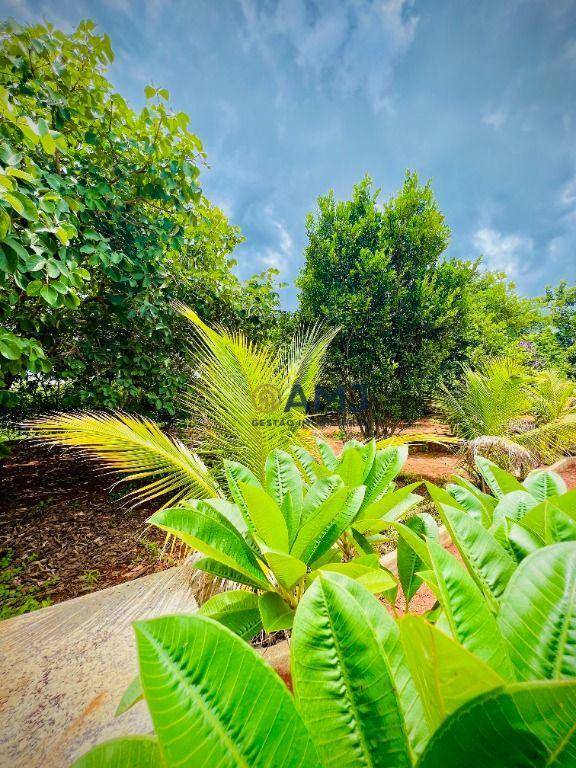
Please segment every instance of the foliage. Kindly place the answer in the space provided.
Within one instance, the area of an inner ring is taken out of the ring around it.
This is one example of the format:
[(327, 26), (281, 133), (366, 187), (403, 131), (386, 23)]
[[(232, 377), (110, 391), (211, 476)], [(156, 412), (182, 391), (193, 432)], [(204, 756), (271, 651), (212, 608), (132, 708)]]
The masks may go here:
[(576, 492), (567, 490), (566, 484), (560, 475), (550, 470), (537, 470), (530, 472), (522, 483), (516, 477), (484, 457), (477, 455), (476, 462), (477, 471), (491, 494), (481, 491), (462, 478), (457, 476), (446, 488), (452, 499), (438, 496), (439, 490), (432, 491), (440, 508), (444, 504), (464, 510), (474, 518), (476, 526), (481, 525), (501, 547), (517, 561), (522, 560), (526, 555), (553, 543), (576, 540)]
[(224, 461), (229, 494), (227, 499), (197, 500), (155, 513), (148, 522), (204, 554), (205, 558), (195, 562), (194, 567), (253, 590), (231, 590), (216, 595), (203, 604), (200, 612), (220, 621), (248, 640), (263, 629), (268, 632), (291, 628), (295, 610), (305, 591), (321, 573), (328, 571), (347, 574), (377, 594), (395, 592), (396, 582), (390, 574), (379, 566), (379, 554), (371, 548), (367, 534), (382, 531), (422, 499), (413, 492), (415, 484), (394, 493), (392, 481), (404, 462), (406, 449), (392, 448), (376, 453), (374, 442), (362, 447), (352, 441), (345, 446), (340, 459), (327, 452), (327, 444), (319, 443), (330, 468), (316, 461), (303, 449), (294, 449), (306, 472), (304, 480), (294, 459), (284, 451), (276, 449), (268, 455), (265, 464), (265, 481), (261, 482), (247, 467), (237, 462)]
[(420, 416), (440, 377), (462, 360), (468, 326), (465, 289), (469, 271), (457, 263), (439, 261), (448, 243), (449, 231), (435, 201), (430, 184), (421, 185), (416, 175), (409, 173), (399, 194), (382, 207), (377, 202), (378, 192), (373, 191), (371, 178), (367, 177), (354, 187), (351, 201), (337, 202), (332, 193), (318, 199), (318, 213), (307, 218), (308, 245), (305, 252), (306, 262), (298, 281), (301, 292), (300, 314), (304, 319), (319, 318), (343, 328), (330, 351), (326, 380), (330, 385), (351, 387), (363, 383), (369, 386), (369, 409), (356, 415), (366, 438), (391, 432), (403, 421), (411, 421)]
[(39, 599), (39, 587), (23, 587), (19, 582), (20, 578), (35, 558), (31, 556), (18, 564), (13, 564), (14, 554), (12, 550), (8, 550), (0, 556), (0, 621), (50, 605), (50, 599)]
[[(486, 612), (480, 591), (456, 559), (432, 541), (426, 549), (436, 586), (449, 622), (442, 630), (421, 617), (407, 616), (396, 622), (364, 587), (341, 574), (323, 573), (308, 590), (296, 609), (291, 647), (293, 696), (257, 653), (226, 628), (203, 616), (173, 616), (138, 622), (135, 626), (143, 690), (157, 737), (119, 739), (96, 748), (74, 764), (74, 768), (122, 765), (172, 766), (193, 763), (200, 767), (214, 764), (311, 768), (366, 765), (394, 768), (517, 766), (571, 765), (576, 759), (573, 725), (576, 719), (576, 667), (573, 632), (561, 630), (572, 619), (570, 606), (555, 597), (574, 591), (576, 572), (576, 544), (559, 544), (532, 555), (519, 568), (509, 589), (528, 588), (529, 593), (513, 613), (505, 595), (498, 620)], [(544, 566), (554, 585), (552, 603), (540, 599), (535, 567)], [(530, 632), (534, 621), (543, 622), (543, 632)], [(147, 757), (136, 763), (136, 750)], [(562, 636), (562, 642), (549, 644), (551, 638)]]
[(244, 327), (254, 335), (265, 335), (278, 304), (269, 273), (242, 284), (231, 272), (230, 252), (242, 240), (239, 231), (203, 197), (198, 179), (204, 153), (200, 139), (188, 130), (189, 116), (169, 109), (167, 90), (146, 87), (146, 106), (138, 112), (130, 108), (105, 77), (113, 56), (108, 36), (95, 34), (93, 22), (85, 21), (70, 35), (46, 25), (22, 27), (8, 21), (0, 31), (0, 356), (2, 387), (13, 392), (3, 400), (14, 403), (14, 389), (24, 400), (45, 390), (61, 406), (127, 407), (173, 416), (177, 406), (174, 396), (183, 383), (186, 372), (181, 358), (186, 336), (169, 308), (175, 298), (193, 303), (204, 317)]
[[(225, 458), (243, 462), (262, 482), (265, 478), (265, 464), (268, 453), (274, 449), (309, 443), (307, 415), (301, 410), (286, 410), (293, 387), (299, 386), (308, 394), (313, 388), (333, 333), (316, 327), (309, 332), (296, 335), (284, 353), (273, 347), (250, 342), (242, 333), (210, 328), (190, 309), (181, 305), (180, 310), (190, 322), (195, 336), (196, 374), (189, 382), (188, 400), (193, 418), (190, 447), (183, 441), (165, 434), (153, 421), (118, 413), (57, 414), (30, 422), (31, 434), (40, 439), (73, 447), (122, 474), (124, 480), (137, 483), (129, 497), (140, 500), (162, 498), (166, 507), (184, 499), (220, 496), (219, 480), (223, 473), (221, 461)], [(206, 455), (217, 464), (210, 470), (198, 454)]]
[(565, 281), (561, 281), (556, 287), (548, 287), (541, 302), (545, 314), (541, 326), (531, 337), (535, 359), (543, 360), (545, 365), (558, 369), (576, 380), (576, 286), (569, 286)]
[(436, 401), (441, 414), (447, 420), (455, 434), (464, 440), (468, 462), (473, 468), (475, 454), (486, 453), (519, 473), (543, 463), (552, 463), (576, 446), (576, 414), (573, 384), (553, 371), (534, 372), (512, 358), (502, 357), (488, 359), (474, 368), (465, 365), (460, 383), (441, 385)]

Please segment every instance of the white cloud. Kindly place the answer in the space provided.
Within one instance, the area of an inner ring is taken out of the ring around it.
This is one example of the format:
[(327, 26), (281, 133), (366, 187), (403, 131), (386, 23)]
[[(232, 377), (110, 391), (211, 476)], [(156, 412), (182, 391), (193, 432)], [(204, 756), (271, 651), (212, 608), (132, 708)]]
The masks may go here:
[(508, 116), (507, 111), (503, 108), (498, 108), (493, 110), (485, 112), (482, 119), (485, 124), (492, 127), (496, 130), (500, 129), (506, 121)]
[(484, 257), (484, 264), (487, 269), (504, 272), (511, 277), (515, 277), (524, 270), (525, 263), (533, 251), (534, 243), (532, 238), (518, 233), (504, 235), (496, 229), (488, 227), (482, 227), (475, 232), (472, 238), (473, 247)]
[(293, 61), (302, 71), (306, 80), (318, 90), (328, 88), (345, 95), (363, 94), (375, 111), (390, 110), (390, 92), (396, 63), (414, 40), (418, 19), (412, 12), (412, 0), (341, 0), (337, 4), (330, 0), (317, 0), (312, 4), (306, 0), (295, 0), (288, 2), (281, 0), (262, 6), (255, 0), (241, 0), (248, 45), (255, 46), (282, 80), (282, 75), (276, 66), (277, 53), (288, 46)]
[(266, 247), (262, 256), (260, 256), (260, 261), (264, 268), (272, 268), (276, 269), (285, 276), (289, 270), (291, 261), (294, 254), (294, 246), (293, 239), (283, 223), (274, 216), (274, 212), (270, 206), (266, 206), (265, 213), (269, 218), (270, 223), (276, 242), (272, 245)]

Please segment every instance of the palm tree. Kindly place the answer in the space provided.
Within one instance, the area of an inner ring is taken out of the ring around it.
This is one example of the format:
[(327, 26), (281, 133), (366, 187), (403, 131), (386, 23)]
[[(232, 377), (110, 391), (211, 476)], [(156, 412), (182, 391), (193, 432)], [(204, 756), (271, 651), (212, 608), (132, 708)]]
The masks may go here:
[(164, 432), (150, 419), (118, 412), (57, 413), (28, 423), (32, 436), (40, 440), (73, 448), (120, 474), (123, 480), (138, 485), (127, 497), (140, 502), (160, 499), (164, 508), (188, 498), (207, 498), (221, 495), (219, 481), (223, 458), (232, 459), (242, 463), (263, 480), (265, 458), (275, 448), (311, 444), (308, 417), (303, 410), (284, 411), (294, 387), (299, 387), (307, 399), (312, 395), (329, 345), (338, 329), (324, 330), (319, 326), (297, 333), (285, 351), (251, 342), (241, 333), (207, 326), (191, 308), (179, 303), (175, 308), (191, 323), (192, 335), (193, 376), (184, 398), (192, 417), (189, 444)]
[(461, 438), (466, 462), (472, 469), (476, 454), (486, 455), (520, 474), (524, 473), (543, 463), (551, 463), (576, 448), (576, 413), (573, 384), (554, 371), (529, 372), (522, 364), (508, 357), (490, 358), (475, 369), (465, 366), (461, 381), (453, 386), (442, 385), (437, 399), (437, 407), (456, 435)]

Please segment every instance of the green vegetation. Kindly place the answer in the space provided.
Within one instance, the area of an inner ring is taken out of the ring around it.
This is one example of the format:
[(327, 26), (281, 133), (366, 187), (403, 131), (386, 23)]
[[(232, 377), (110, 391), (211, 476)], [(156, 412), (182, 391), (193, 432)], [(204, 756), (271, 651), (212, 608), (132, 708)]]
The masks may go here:
[(396, 622), (365, 587), (338, 573), (324, 573), (312, 584), (296, 609), (291, 645), (293, 696), (266, 663), (234, 633), (205, 616), (178, 616), (138, 622), (135, 626), (142, 688), (157, 735), (117, 739), (97, 747), (74, 764), (74, 768), (109, 766), (174, 766), (190, 763), (208, 768), (216, 764), (314, 768), (349, 765), (431, 768), (459, 767), (571, 765), (576, 759), (573, 726), (576, 719), (576, 670), (573, 633), (562, 630), (574, 621), (574, 605), (566, 598), (576, 589), (576, 543), (555, 544), (525, 558), (502, 591), (499, 615), (494, 615), (480, 588), (455, 558), (432, 540), (423, 545), (431, 567), (426, 577), (439, 594), (443, 617), (435, 625), (421, 616), (407, 616)]
[(31, 556), (17, 565), (13, 564), (14, 556), (13, 550), (8, 550), (0, 556), (0, 620), (11, 618), (50, 605), (50, 599), (39, 599), (40, 588), (22, 586), (19, 579), (26, 571), (30, 564), (34, 562), (35, 557)]
[(146, 87), (147, 106), (135, 112), (106, 80), (106, 69), (113, 58), (109, 37), (95, 33), (93, 22), (82, 22), (74, 33), (65, 34), (47, 25), (24, 27), (5, 22), (0, 30), (0, 378), (3, 402), (23, 409), (79, 406), (122, 407), (170, 418), (177, 410), (175, 395), (184, 385), (187, 373), (182, 360), (187, 333), (176, 320), (170, 303), (177, 299), (192, 303), (206, 320), (218, 320), (249, 331), (252, 339), (270, 335), (278, 303), (270, 272), (243, 283), (233, 274), (230, 254), (243, 237), (203, 195), (198, 176), (205, 157), (200, 139), (188, 129), (188, 115), (169, 109), (167, 90)]

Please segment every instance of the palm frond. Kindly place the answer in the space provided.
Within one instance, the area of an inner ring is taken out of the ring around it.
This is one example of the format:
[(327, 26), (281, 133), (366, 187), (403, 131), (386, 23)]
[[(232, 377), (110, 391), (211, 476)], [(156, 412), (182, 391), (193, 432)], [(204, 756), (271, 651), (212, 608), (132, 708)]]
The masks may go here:
[(293, 386), (301, 386), (304, 396), (309, 396), (319, 376), (321, 365), (330, 342), (337, 331), (333, 330), (325, 331), (317, 326), (306, 332), (297, 334), (285, 355), (272, 348), (253, 344), (241, 333), (208, 327), (192, 309), (182, 304), (176, 304), (176, 309), (191, 322), (194, 335), (193, 348), (197, 377), (190, 386), (187, 401), (201, 437), (198, 443), (200, 451), (223, 458), (232, 458), (244, 464), (258, 476), (263, 477), (266, 457), (275, 448), (309, 443), (307, 436), (308, 419), (304, 409), (287, 409)]
[(457, 437), (442, 435), (436, 435), (424, 433), (403, 433), (379, 440), (376, 445), (378, 449), (382, 449), (393, 446), (416, 444), (427, 444), (447, 446), (448, 445), (457, 445), (461, 443), (461, 439)]
[(544, 424), (553, 420), (574, 412), (576, 407), (576, 390), (574, 383), (552, 370), (546, 370), (537, 374), (528, 389), (528, 395), (532, 403), (532, 410), (538, 424)]
[(33, 438), (77, 449), (90, 458), (102, 461), (104, 466), (120, 473), (123, 481), (144, 483), (127, 494), (127, 498), (138, 499), (139, 503), (166, 496), (164, 506), (170, 506), (186, 498), (208, 498), (220, 495), (218, 484), (202, 460), (179, 440), (168, 436), (153, 422), (141, 417), (135, 417), (120, 413), (111, 414), (91, 412), (71, 414), (60, 413), (32, 421), (27, 425)]
[(463, 444), (462, 454), (467, 471), (473, 476), (481, 478), (476, 469), (476, 459), (478, 455), (488, 458), (517, 477), (525, 477), (530, 471), (538, 466), (538, 460), (532, 451), (519, 443), (514, 439), (505, 436), (489, 435), (483, 435)]
[(569, 413), (546, 423), (542, 424), (521, 434), (513, 436), (516, 442), (527, 449), (538, 458), (538, 464), (550, 464), (556, 462), (559, 457), (576, 452), (576, 413)]

